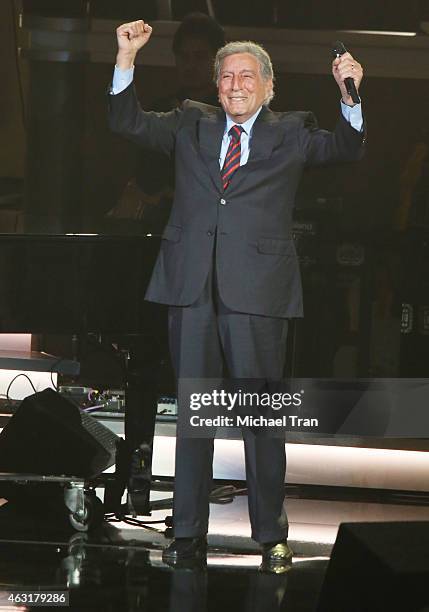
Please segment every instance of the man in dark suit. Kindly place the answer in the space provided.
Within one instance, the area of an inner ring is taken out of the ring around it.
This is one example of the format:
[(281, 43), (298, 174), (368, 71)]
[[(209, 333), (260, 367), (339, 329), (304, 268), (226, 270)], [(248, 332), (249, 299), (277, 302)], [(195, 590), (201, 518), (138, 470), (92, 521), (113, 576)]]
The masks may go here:
[[(364, 137), (360, 104), (355, 106), (344, 85), (344, 78), (353, 78), (358, 89), (363, 75), (362, 66), (348, 53), (333, 61), (333, 75), (341, 91), (341, 114), (333, 133), (319, 129), (311, 112), (274, 113), (267, 107), (273, 95), (273, 73), (270, 58), (261, 46), (248, 42), (229, 43), (218, 52), (215, 63), (215, 75), (221, 109), (187, 100), (180, 108), (167, 113), (143, 112), (139, 105), (131, 82), (135, 54), (148, 42), (153, 28), (141, 21), (121, 25), (117, 30), (118, 54), (109, 103), (110, 128), (147, 148), (174, 156), (176, 181), (174, 202), (146, 298), (169, 306), (169, 331), (171, 355), (177, 378), (221, 378), (225, 364), (230, 376), (237, 379), (278, 380), (283, 374), (288, 318), (302, 316), (302, 294), (299, 267), (291, 233), (294, 198), (304, 167), (308, 165), (357, 160), (362, 156)], [(286, 461), (284, 439), (259, 435), (252, 429), (243, 428), (251, 537), (261, 544), (264, 563), (268, 566), (290, 560), (292, 552), (287, 543), (288, 525), (283, 505)], [(173, 563), (205, 555), (214, 439), (177, 436), (174, 510), (174, 540), (164, 552), (164, 560)]]

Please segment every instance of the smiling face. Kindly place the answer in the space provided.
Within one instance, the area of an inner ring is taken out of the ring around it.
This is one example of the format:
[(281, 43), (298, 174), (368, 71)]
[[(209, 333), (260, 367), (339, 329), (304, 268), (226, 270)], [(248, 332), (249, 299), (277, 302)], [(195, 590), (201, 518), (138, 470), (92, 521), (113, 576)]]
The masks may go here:
[(225, 112), (237, 123), (242, 123), (246, 121), (262, 106), (272, 91), (273, 85), (272, 79), (266, 80), (262, 77), (258, 60), (251, 53), (236, 53), (228, 56), (223, 60), (219, 75), (218, 86), (219, 100)]

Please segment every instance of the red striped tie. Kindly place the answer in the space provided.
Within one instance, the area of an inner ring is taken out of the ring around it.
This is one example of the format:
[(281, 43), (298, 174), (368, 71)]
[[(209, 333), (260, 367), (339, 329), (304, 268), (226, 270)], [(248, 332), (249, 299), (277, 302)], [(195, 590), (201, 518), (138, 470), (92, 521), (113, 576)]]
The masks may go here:
[(221, 172), (222, 185), (224, 190), (227, 188), (235, 171), (239, 168), (241, 156), (241, 135), (243, 128), (238, 125), (234, 125), (229, 129), (230, 140), (227, 152)]

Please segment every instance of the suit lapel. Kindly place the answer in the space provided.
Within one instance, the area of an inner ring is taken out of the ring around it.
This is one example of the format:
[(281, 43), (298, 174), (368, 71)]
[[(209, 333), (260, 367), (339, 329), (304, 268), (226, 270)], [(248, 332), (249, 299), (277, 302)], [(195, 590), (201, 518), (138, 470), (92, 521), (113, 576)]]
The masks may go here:
[(276, 115), (265, 106), (261, 110), (253, 126), (248, 160), (246, 164), (237, 169), (233, 176), (226, 193), (231, 193), (235, 191), (252, 171), (257, 163), (270, 158), (275, 144), (279, 137), (277, 126), (277, 122)]
[(201, 118), (199, 124), (199, 142), (201, 155), (209, 171), (212, 181), (219, 192), (223, 192), (221, 180), (219, 162), (219, 158), (223, 136), (225, 128), (225, 114), (222, 109), (220, 109), (207, 116)]
[(250, 143), (250, 152), (248, 160), (248, 163), (250, 163), (267, 159), (271, 156), (274, 145), (278, 139), (277, 122), (276, 116), (271, 110), (264, 106), (253, 125), (252, 136)]

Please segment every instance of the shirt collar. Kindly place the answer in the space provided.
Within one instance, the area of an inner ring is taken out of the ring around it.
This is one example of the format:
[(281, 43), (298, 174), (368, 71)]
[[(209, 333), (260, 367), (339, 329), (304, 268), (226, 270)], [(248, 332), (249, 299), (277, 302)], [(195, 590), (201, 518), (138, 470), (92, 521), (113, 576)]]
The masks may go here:
[(258, 116), (262, 108), (262, 105), (248, 120), (241, 124), (237, 124), (227, 113), (226, 116), (226, 128), (225, 132), (228, 133), (231, 127), (236, 124), (241, 126), (248, 136), (249, 135), (254, 123)]

